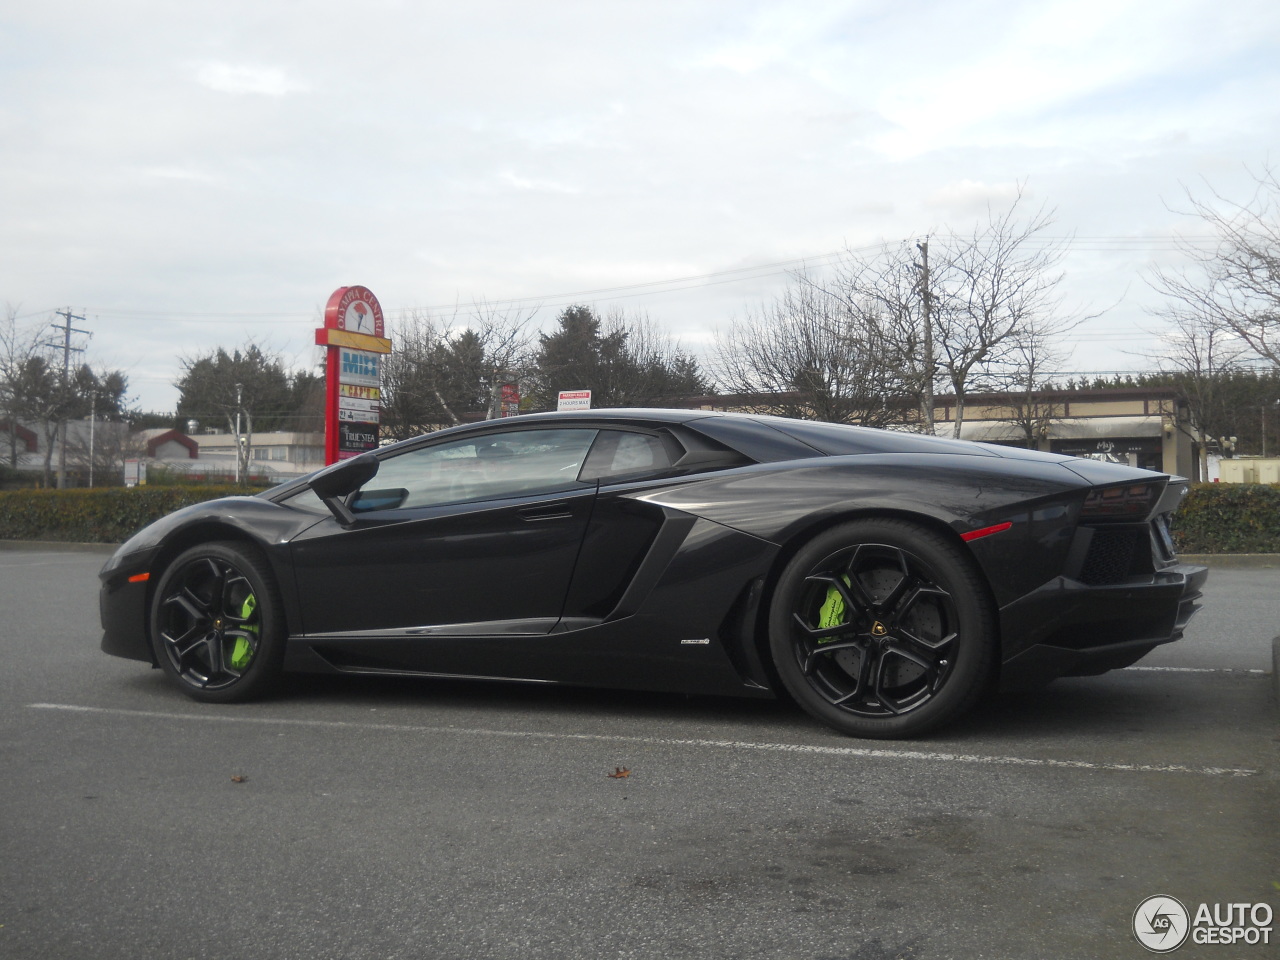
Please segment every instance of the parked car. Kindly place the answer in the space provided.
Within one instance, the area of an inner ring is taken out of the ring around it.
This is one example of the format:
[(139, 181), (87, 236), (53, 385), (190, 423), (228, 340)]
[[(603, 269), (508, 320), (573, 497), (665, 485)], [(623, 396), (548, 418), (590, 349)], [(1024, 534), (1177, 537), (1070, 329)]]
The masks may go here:
[(224, 498), (180, 510), (146, 528), (120, 547), (101, 571), (102, 649), (154, 664), (197, 701), (228, 702), (262, 695), (282, 672), (473, 677), (757, 697), (787, 695), (820, 721), (854, 736), (888, 738), (915, 736), (964, 714), (985, 692), (1129, 666), (1159, 644), (1177, 640), (1196, 607), (1207, 570), (1178, 562), (1167, 530), (1186, 486), (1182, 478), (1083, 459), (898, 432), (760, 416), (667, 410), (604, 410), (525, 416), (449, 429), (344, 461), (255, 496)]

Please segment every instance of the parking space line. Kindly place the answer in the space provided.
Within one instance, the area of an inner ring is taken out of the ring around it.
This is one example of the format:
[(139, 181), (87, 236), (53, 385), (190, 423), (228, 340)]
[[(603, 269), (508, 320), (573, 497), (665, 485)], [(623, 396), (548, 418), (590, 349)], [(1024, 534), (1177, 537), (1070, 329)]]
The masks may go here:
[(1235, 673), (1259, 675), (1265, 675), (1268, 671), (1255, 668), (1203, 668), (1168, 666), (1139, 666), (1126, 667), (1122, 669), (1136, 671), (1184, 673), (1226, 673), (1231, 674)]
[(582, 733), (561, 733), (525, 730), (518, 731), (463, 727), (370, 723), (339, 721), (176, 713), (45, 703), (27, 704), (30, 709), (172, 721), (221, 723), (328, 729), (344, 729), (442, 735), (498, 737), (560, 741), (623, 743), (650, 746), (678, 746), (817, 755), (835, 757), (908, 760), (948, 763), (1032, 767), (1089, 771), (1154, 773), (1244, 777), (1257, 775), (1257, 769), (1147, 764), (1110, 763), (1089, 761), (857, 747), (847, 747), (693, 738), (674, 738)]

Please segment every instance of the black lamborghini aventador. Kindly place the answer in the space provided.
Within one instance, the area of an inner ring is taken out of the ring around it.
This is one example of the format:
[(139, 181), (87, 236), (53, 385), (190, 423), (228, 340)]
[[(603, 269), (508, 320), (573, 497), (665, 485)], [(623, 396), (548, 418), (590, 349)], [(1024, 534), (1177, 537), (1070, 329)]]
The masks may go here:
[(149, 526), (120, 547), (101, 571), (102, 650), (159, 665), (182, 691), (201, 701), (228, 702), (261, 695), (283, 671), (488, 678), (763, 697), (785, 694), (822, 722), (856, 737), (913, 736), (961, 715), (986, 691), (1117, 669), (1182, 635), (1206, 576), (1205, 568), (1178, 563), (1167, 526), (1187, 486), (1182, 479), (1128, 467), (1017, 449), (896, 432), (759, 416), (666, 410), (605, 410), (526, 416), (445, 430), (344, 461), (256, 496), (227, 498), (185, 508)]

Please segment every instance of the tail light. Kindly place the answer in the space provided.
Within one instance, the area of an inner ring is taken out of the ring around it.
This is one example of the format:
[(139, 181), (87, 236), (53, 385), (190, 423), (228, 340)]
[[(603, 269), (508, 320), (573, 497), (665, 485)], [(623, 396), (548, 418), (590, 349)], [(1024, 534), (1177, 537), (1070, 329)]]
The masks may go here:
[(1082, 519), (1140, 519), (1149, 515), (1157, 503), (1164, 486), (1163, 481), (1154, 483), (1118, 484), (1092, 488), (1083, 505)]

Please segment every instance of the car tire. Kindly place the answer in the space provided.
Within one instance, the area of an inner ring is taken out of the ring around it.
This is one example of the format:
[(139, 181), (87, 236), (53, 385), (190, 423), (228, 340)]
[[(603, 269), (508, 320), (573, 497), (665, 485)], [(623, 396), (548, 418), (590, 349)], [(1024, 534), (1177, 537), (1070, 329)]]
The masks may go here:
[(187, 695), (201, 702), (231, 703), (259, 697), (270, 689), (281, 673), (286, 633), (280, 594), (266, 560), (252, 545), (236, 542), (211, 542), (190, 549), (177, 556), (160, 577), (151, 603), (150, 638), (157, 661), (168, 677)]
[(983, 694), (991, 680), (998, 646), (986, 583), (962, 548), (941, 534), (907, 521), (887, 518), (850, 521), (818, 535), (801, 547), (781, 573), (771, 600), (768, 623), (770, 651), (782, 685), (805, 711), (832, 728), (855, 737), (897, 739), (920, 735), (965, 713)]

